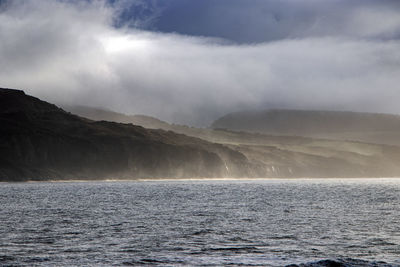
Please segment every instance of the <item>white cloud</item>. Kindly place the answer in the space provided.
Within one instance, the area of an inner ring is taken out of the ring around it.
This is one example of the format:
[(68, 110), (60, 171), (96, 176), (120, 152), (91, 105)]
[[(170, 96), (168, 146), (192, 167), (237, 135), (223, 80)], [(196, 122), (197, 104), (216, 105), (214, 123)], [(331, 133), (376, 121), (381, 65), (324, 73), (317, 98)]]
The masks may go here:
[(400, 95), (398, 88), (400, 73), (400, 41), (365, 40), (358, 37), (341, 36), (290, 39), (254, 45), (228, 45), (214, 39), (140, 31), (123, 28), (118, 30), (111, 26), (114, 10), (99, 1), (83, 4), (42, 0), (14, 1), (12, 7), (0, 14), (0, 86), (26, 89), (27, 93), (38, 96), (53, 102), (107, 107), (121, 112), (150, 114), (170, 121), (199, 124), (206, 124), (222, 114), (244, 108), (260, 107), (267, 103), (273, 103), (292, 108), (316, 108), (339, 109), (400, 113), (398, 102)]

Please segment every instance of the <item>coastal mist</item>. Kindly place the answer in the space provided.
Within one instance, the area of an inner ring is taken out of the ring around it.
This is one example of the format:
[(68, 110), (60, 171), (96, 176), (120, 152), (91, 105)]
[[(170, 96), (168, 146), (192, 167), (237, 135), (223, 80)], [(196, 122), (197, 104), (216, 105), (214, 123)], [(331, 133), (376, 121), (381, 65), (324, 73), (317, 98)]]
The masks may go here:
[(319, 262), (345, 264), (352, 266), (400, 266), (400, 181), (396, 179), (313, 179), (287, 180), (271, 179), (273, 180), (208, 181), (85, 182), (29, 183), (4, 183), (0, 185), (0, 266), (117, 266), (156, 265), (179, 266), (195, 265), (200, 266), (242, 265), (247, 266), (284, 266), (292, 264), (310, 266)]

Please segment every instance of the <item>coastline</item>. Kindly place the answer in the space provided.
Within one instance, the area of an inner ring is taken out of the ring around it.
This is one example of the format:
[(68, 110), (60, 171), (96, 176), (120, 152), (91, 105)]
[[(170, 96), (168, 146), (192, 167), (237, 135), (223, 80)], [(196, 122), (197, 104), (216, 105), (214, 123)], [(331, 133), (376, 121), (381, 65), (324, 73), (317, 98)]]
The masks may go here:
[(101, 179), (97, 180), (83, 179), (54, 180), (38, 180), (16, 181), (0, 181), (0, 184), (13, 183), (76, 183), (90, 183), (101, 182), (105, 183), (124, 182), (191, 182), (214, 181), (231, 181), (235, 182), (246, 181), (308, 181), (353, 181), (363, 181), (361, 180), (370, 181), (374, 180), (379, 181), (393, 181), (397, 180), (400, 181), (400, 177), (350, 177), (346, 178), (340, 177), (307, 177), (285, 178), (278, 178), (270, 177), (268, 178), (149, 178), (127, 179)]

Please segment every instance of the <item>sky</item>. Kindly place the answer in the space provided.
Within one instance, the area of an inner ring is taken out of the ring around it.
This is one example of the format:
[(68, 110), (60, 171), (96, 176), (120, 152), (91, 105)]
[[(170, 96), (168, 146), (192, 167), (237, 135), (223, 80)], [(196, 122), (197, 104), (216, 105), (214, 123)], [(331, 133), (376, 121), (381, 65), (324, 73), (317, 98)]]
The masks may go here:
[(277, 108), (343, 110), (400, 114), (400, 1), (394, 0), (162, 0), (0, 0), (0, 87), (17, 88), (42, 99), (59, 104), (101, 107), (129, 114), (147, 114), (170, 122), (198, 126), (207, 126), (214, 120), (226, 113), (249, 109)]

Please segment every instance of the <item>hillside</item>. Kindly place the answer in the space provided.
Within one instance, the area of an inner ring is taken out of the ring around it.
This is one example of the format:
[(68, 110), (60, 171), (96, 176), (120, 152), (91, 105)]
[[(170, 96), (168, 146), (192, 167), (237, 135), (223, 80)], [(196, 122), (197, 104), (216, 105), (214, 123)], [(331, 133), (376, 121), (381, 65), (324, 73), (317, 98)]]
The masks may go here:
[[(131, 116), (111, 112), (113, 120), (122, 121), (127, 118), (126, 122), (139, 124), (143, 126), (150, 125), (194, 137), (223, 145), (241, 153), (248, 159), (252, 167), (247, 177), (379, 177), (386, 176), (391, 177), (400, 175), (400, 148), (393, 146), (363, 143), (359, 142), (290, 136), (281, 136), (217, 129), (209, 129), (189, 127), (182, 125), (169, 124), (151, 117), (142, 124), (137, 120), (135, 115)], [(70, 111), (85, 116), (77, 110), (70, 109)], [(107, 115), (98, 119), (110, 119), (111, 115)], [(97, 112), (90, 113), (106, 114), (111, 111)], [(86, 113), (92, 108), (86, 107)], [(155, 121), (160, 123), (151, 124)]]
[(91, 107), (85, 106), (79, 106), (65, 105), (60, 107), (64, 108), (63, 109), (77, 115), (93, 120), (97, 121), (102, 120), (123, 123), (130, 123), (141, 126), (145, 128), (153, 129), (157, 129), (172, 130), (172, 125), (153, 117), (144, 115), (128, 115), (100, 108)]
[(261, 111), (250, 111), (231, 113), (216, 120), (210, 127), (214, 129), (220, 128), (237, 131), (256, 132), (277, 135), (302, 136), (318, 138), (323, 138), (341, 140), (351, 140), (381, 144), (400, 145), (400, 116), (396, 115), (352, 112), (318, 111), (294, 110), (265, 110)]
[(252, 167), (246, 158), (241, 153), (220, 145), (174, 133), (161, 130), (151, 130), (138, 126), (102, 121), (94, 121), (76, 116), (66, 112), (56, 106), (27, 95), (22, 91), (7, 89), (0, 89), (0, 181), (48, 180), (53, 179), (117, 179), (150, 178), (215, 177), (241, 177), (248, 176)]

